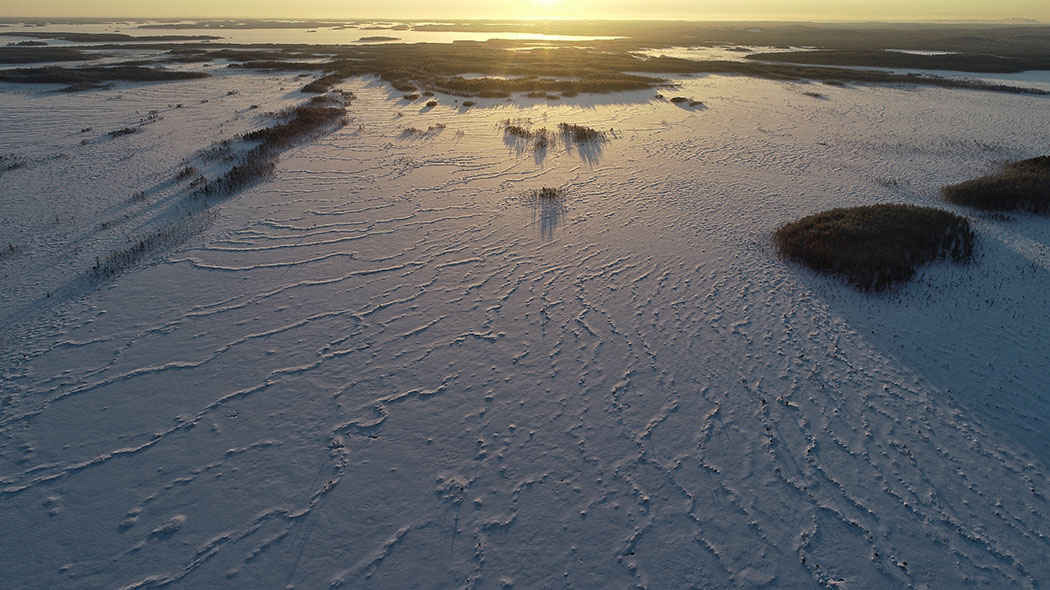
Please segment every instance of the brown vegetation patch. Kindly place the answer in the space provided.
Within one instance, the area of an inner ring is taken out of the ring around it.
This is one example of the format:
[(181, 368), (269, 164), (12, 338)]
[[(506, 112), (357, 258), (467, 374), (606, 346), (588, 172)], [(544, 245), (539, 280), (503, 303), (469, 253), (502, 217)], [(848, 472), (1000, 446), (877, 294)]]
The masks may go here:
[(941, 188), (942, 194), (949, 202), (992, 211), (1010, 211), (1017, 210), (1041, 214), (1050, 214), (1050, 156), (1043, 156), (1007, 164), (997, 173)]
[(880, 290), (912, 278), (918, 266), (940, 258), (962, 261), (969, 259), (973, 253), (974, 234), (967, 219), (943, 210), (907, 205), (882, 204), (870, 206), (834, 209), (806, 217), (783, 226), (776, 231), (775, 240), (781, 255), (803, 263), (819, 272), (841, 276), (861, 290)]

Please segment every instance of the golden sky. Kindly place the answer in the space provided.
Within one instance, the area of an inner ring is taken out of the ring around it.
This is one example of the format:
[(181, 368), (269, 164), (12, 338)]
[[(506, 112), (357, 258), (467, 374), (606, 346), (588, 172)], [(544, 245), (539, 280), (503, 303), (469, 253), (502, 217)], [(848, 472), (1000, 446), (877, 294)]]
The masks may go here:
[(382, 2), (366, 2), (358, 0), (66, 0), (0, 0), (0, 16), (66, 16), (310, 18), (461, 18), (484, 19), (519, 18), (655, 19), (722, 20), (727, 19), (772, 20), (948, 20), (980, 19), (991, 20), (1021, 17), (1050, 21), (1050, 0), (774, 0), (507, 0), (495, 0), (485, 3), (468, 0), (386, 0)]

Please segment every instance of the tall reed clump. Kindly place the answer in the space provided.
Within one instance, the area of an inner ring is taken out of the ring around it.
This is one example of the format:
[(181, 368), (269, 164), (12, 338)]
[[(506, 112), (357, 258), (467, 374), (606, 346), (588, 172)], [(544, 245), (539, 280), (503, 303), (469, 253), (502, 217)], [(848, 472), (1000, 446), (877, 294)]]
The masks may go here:
[(1041, 214), (1050, 214), (1050, 155), (1005, 164), (998, 173), (943, 187), (941, 191), (945, 199), (953, 203), (991, 211), (1012, 211), (1017, 210)]
[(819, 272), (840, 276), (860, 289), (878, 291), (913, 278), (918, 266), (944, 257), (959, 262), (966, 261), (973, 255), (974, 233), (965, 218), (943, 210), (909, 205), (880, 204), (869, 206), (833, 209), (786, 224), (776, 231), (775, 240), (781, 256), (803, 263)]
[(561, 123), (558, 128), (564, 136), (575, 143), (586, 143), (601, 142), (607, 140), (607, 133), (589, 127), (567, 123)]
[(563, 189), (555, 187), (549, 187), (545, 186), (539, 189), (534, 189), (529, 192), (529, 196), (533, 199), (542, 202), (555, 202), (561, 200), (564, 194)]
[(533, 121), (526, 119), (517, 119), (519, 120), (506, 119), (500, 123), (505, 135), (524, 142), (531, 142), (530, 148), (535, 151), (542, 151), (554, 146), (557, 138), (554, 133), (545, 128), (533, 129), (530, 126)]

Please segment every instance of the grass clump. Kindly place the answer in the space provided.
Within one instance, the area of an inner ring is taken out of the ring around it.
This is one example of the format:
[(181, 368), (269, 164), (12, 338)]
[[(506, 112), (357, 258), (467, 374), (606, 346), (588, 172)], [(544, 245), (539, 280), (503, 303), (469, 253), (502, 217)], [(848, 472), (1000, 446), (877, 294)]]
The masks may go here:
[(106, 134), (113, 138), (115, 138), (127, 135), (130, 135), (139, 132), (140, 129), (136, 127), (125, 127), (123, 128), (117, 129), (110, 131)]
[(522, 126), (523, 125), (512, 124), (508, 122), (504, 122), (504, 134), (523, 139), (531, 139), (533, 136), (533, 132), (526, 127)]
[[(695, 108), (697, 107), (704, 106), (704, 102), (690, 98), (679, 96), (670, 99), (670, 102), (677, 105), (685, 105), (691, 108)], [(662, 98), (663, 97), (657, 94), (658, 98)]]
[(541, 187), (543, 188), (531, 190), (530, 196), (542, 202), (545, 201), (549, 202), (561, 200), (564, 194), (563, 189), (552, 187)]
[(780, 255), (805, 264), (819, 272), (841, 276), (861, 290), (880, 290), (912, 278), (918, 266), (940, 258), (950, 258), (956, 261), (967, 261), (973, 253), (974, 234), (967, 219), (943, 210), (909, 205), (880, 204), (871, 206), (832, 209), (787, 224), (776, 230), (775, 239)]
[(1041, 214), (1050, 214), (1050, 156), (1043, 156), (1006, 164), (998, 173), (941, 188), (942, 194), (949, 202), (992, 211), (1012, 211), (1017, 210)]
[(0, 173), (10, 171), (24, 166), (25, 164), (24, 160), (20, 157), (14, 154), (0, 154)]
[(328, 92), (334, 85), (343, 81), (347, 77), (339, 74), (328, 74), (312, 81), (306, 84), (301, 90), (302, 93), (322, 94)]
[(414, 127), (410, 127), (406, 128), (402, 131), (401, 135), (405, 137), (411, 137), (413, 136), (424, 137), (439, 133), (447, 128), (446, 124), (438, 123), (437, 124), (431, 125), (425, 130)]
[(589, 127), (573, 124), (565, 123), (561, 123), (558, 128), (565, 137), (576, 143), (587, 143), (602, 142), (607, 139), (607, 133)]
[(555, 135), (547, 130), (546, 128), (542, 128), (533, 132), (532, 135), (533, 142), (532, 146), (534, 150), (539, 151), (545, 150), (555, 144), (556, 140)]
[(530, 148), (535, 151), (541, 151), (546, 149), (555, 145), (557, 140), (555, 133), (552, 132), (545, 128), (533, 129), (529, 127), (533, 122), (528, 119), (506, 119), (500, 123), (505, 135), (514, 138), (523, 142), (531, 142)]
[(607, 140), (608, 133), (585, 126), (567, 123), (559, 123), (557, 132), (550, 131), (546, 128), (533, 129), (529, 127), (533, 121), (526, 119), (506, 119), (500, 123), (505, 135), (523, 141), (532, 143), (531, 147), (537, 151), (543, 150), (556, 145), (558, 141), (558, 132), (567, 141), (578, 144), (603, 142)]

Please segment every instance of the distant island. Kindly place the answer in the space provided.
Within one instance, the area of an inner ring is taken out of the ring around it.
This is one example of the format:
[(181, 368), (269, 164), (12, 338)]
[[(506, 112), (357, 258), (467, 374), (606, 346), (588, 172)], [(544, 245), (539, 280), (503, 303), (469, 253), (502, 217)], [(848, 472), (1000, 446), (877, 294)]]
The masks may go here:
[(44, 39), (59, 40), (78, 43), (91, 42), (109, 43), (116, 42), (162, 42), (219, 40), (223, 38), (212, 35), (156, 35), (138, 36), (116, 33), (87, 33), (65, 32), (43, 32), (3, 31), (0, 35), (5, 36), (27, 37), (37, 39)]

